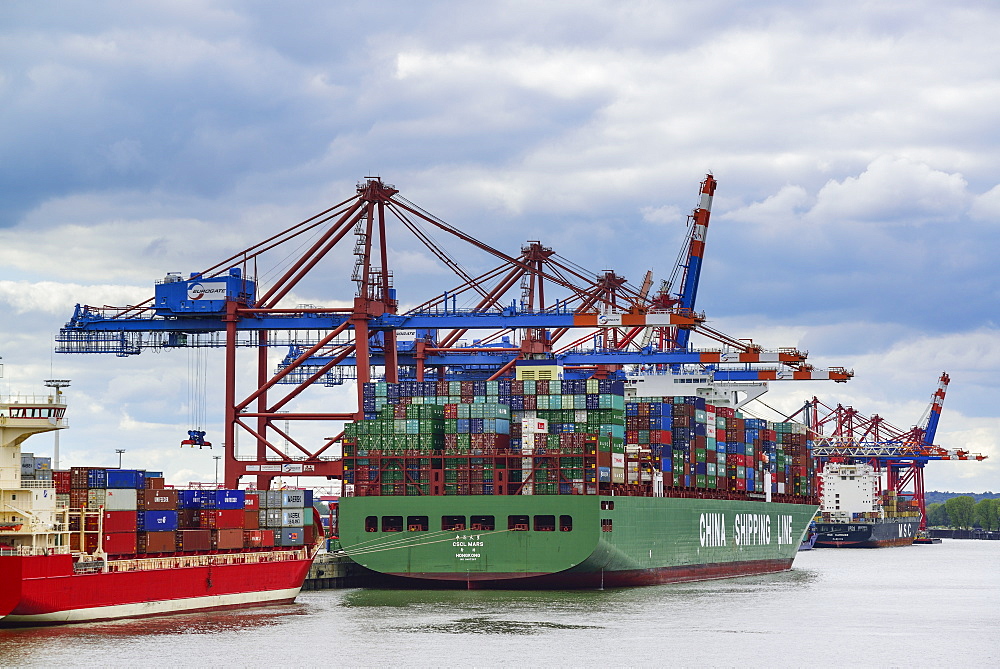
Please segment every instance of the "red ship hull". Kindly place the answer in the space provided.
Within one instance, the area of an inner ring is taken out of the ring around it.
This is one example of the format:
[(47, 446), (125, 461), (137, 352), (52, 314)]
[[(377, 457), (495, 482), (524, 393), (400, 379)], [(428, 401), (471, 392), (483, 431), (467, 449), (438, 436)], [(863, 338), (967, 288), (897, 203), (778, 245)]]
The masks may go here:
[(0, 626), (31, 626), (138, 617), (292, 602), (298, 593), (311, 565), (311, 558), (232, 564), (221, 564), (99, 573), (74, 574), (72, 557), (68, 555), (44, 556), (0, 556)]

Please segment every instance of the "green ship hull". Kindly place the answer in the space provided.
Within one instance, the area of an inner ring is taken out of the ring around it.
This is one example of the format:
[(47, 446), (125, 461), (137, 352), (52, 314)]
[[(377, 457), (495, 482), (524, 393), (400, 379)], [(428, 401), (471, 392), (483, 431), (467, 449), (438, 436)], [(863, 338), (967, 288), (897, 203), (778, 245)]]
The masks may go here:
[(575, 588), (647, 585), (775, 572), (789, 569), (817, 507), (812, 504), (776, 503), (752, 500), (580, 495), (350, 497), (340, 499), (340, 540), (343, 550), (356, 563), (399, 584), (423, 587), (515, 588)]

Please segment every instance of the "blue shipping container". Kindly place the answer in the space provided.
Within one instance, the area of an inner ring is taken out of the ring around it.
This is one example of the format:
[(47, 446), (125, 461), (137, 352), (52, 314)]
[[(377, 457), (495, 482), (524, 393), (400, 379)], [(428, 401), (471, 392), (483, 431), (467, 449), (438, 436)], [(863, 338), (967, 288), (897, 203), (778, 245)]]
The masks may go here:
[(143, 489), (145, 486), (145, 472), (138, 470), (110, 469), (107, 472), (107, 478), (106, 487), (118, 489)]
[(245, 491), (239, 490), (219, 490), (212, 491), (215, 504), (214, 508), (219, 509), (243, 509), (245, 505)]
[(107, 488), (107, 472), (103, 469), (90, 469), (88, 472), (88, 488)]
[(137, 525), (139, 530), (149, 532), (170, 531), (174, 531), (178, 530), (178, 513), (174, 510), (147, 510), (145, 511), (140, 511), (137, 516)]
[(194, 490), (181, 490), (178, 494), (178, 508), (183, 509), (198, 509), (202, 508), (202, 491)]

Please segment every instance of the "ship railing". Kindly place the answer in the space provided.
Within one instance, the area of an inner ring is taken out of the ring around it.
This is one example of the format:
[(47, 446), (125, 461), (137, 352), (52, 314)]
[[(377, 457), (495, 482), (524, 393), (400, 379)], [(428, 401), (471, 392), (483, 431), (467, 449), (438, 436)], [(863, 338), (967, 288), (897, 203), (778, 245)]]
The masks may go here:
[(288, 550), (280, 550), (264, 552), (180, 556), (153, 558), (141, 558), (109, 561), (107, 565), (107, 572), (119, 572), (142, 571), (197, 567), (208, 567), (236, 565), (257, 564), (301, 560), (308, 558), (308, 551), (304, 546), (302, 549)]
[(71, 549), (67, 546), (47, 547), (16, 546), (18, 547), (4, 547), (0, 548), (0, 556), (41, 556), (65, 554), (69, 554)]
[(0, 396), (0, 404), (13, 404), (20, 405), (24, 404), (31, 405), (45, 405), (66, 406), (65, 396), (61, 395), (58, 402), (55, 394), (49, 394), (45, 395), (18, 395)]
[(24, 489), (50, 489), (55, 488), (55, 482), (52, 480), (39, 480), (21, 479), (21, 487)]

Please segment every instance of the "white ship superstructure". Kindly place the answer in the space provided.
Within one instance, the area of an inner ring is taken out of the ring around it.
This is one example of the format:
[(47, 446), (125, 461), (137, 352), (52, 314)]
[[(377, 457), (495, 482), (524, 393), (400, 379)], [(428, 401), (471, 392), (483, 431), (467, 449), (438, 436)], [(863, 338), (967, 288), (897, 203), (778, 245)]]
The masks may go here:
[(853, 464), (827, 463), (820, 474), (821, 482), (821, 513), (829, 515), (830, 520), (847, 522), (854, 518), (853, 514), (883, 514), (883, 507), (880, 501), (881, 475), (870, 464)]
[(67, 426), (64, 415), (66, 408), (64, 397), (57, 391), (51, 395), (0, 397), (0, 551), (28, 554), (42, 552), (68, 552), (67, 511), (64, 505), (57, 504), (56, 490), (51, 478), (22, 477), (22, 443), (32, 435), (62, 429)]

